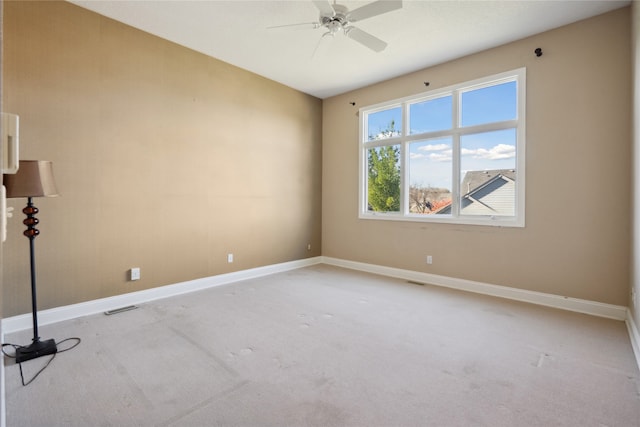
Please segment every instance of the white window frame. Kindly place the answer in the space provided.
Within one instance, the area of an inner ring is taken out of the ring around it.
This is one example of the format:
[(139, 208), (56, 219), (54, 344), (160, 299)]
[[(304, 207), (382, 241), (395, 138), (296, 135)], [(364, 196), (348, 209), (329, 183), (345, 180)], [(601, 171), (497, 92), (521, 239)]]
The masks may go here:
[[(462, 224), (519, 227), (525, 227), (525, 146), (526, 67), (410, 96), (360, 108), (359, 117), (359, 218), (367, 219)], [(460, 137), (465, 135), (514, 128), (516, 132), (516, 181), (515, 216), (469, 215), (460, 215)], [(451, 136), (453, 141), (452, 190), (452, 214), (442, 214), (422, 215), (409, 212), (409, 187), (406, 183), (408, 173), (409, 143), (444, 136)], [(387, 145), (400, 145), (401, 199), (400, 212), (375, 212), (367, 210), (368, 165), (367, 160), (367, 149)], [(469, 91), (515, 80), (517, 88), (517, 119), (462, 127), (460, 101), (463, 92)], [(453, 126), (451, 130), (428, 132), (409, 135), (408, 105), (444, 96), (452, 95)], [(380, 140), (368, 141), (367, 115), (400, 106), (402, 109), (402, 123), (400, 135)]]

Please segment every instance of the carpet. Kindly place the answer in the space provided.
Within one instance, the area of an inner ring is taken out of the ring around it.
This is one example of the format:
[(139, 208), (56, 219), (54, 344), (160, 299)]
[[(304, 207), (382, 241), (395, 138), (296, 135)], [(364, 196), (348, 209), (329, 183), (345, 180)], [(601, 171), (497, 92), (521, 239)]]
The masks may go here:
[[(640, 426), (640, 376), (623, 322), (394, 279), (325, 265), (316, 265), (139, 305), (137, 309), (108, 316), (100, 314), (40, 327), (41, 338), (81, 337), (81, 345), (59, 354), (31, 385), (21, 386), (18, 365), (5, 356), (7, 426), (488, 426)], [(22, 363), (26, 379), (33, 375), (47, 362), (48, 356)], [(6, 342), (28, 345), (32, 332), (27, 330), (4, 337)]]

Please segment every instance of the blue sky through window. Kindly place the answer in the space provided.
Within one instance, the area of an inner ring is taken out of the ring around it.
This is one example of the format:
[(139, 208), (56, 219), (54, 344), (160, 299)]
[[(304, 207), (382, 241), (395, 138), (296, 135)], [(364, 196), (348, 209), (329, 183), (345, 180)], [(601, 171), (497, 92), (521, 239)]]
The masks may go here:
[(452, 137), (446, 137), (431, 140), (414, 142), (409, 145), (409, 180), (411, 186), (422, 187), (426, 187), (443, 188), (451, 190), (452, 186)]
[(516, 82), (512, 81), (483, 88), (463, 92), (462, 97), (461, 106), (462, 126), (469, 126), (500, 121), (517, 119), (517, 101)]
[(402, 110), (401, 106), (400, 106), (369, 114), (368, 119), (367, 140), (370, 141), (392, 136), (387, 134), (392, 125), (395, 132), (400, 132), (402, 127)]
[[(460, 139), (461, 173), (460, 180), (466, 171), (475, 170), (516, 169), (516, 129), (509, 129), (462, 135)], [(509, 81), (504, 83), (462, 92), (460, 105), (461, 113), (461, 127), (512, 120), (517, 118), (517, 81)], [(408, 145), (409, 153), (409, 177), (410, 185), (435, 187), (452, 189), (452, 137), (428, 139), (412, 142)], [(409, 135), (452, 129), (454, 124), (452, 97), (449, 95), (415, 103), (409, 105)], [(402, 124), (402, 108), (398, 106), (389, 109), (368, 114), (368, 140), (380, 139), (379, 135), (394, 121), (396, 131), (400, 131)]]
[(452, 104), (452, 96), (446, 96), (412, 104), (409, 106), (409, 120), (410, 134), (416, 134), (451, 129), (453, 125)]

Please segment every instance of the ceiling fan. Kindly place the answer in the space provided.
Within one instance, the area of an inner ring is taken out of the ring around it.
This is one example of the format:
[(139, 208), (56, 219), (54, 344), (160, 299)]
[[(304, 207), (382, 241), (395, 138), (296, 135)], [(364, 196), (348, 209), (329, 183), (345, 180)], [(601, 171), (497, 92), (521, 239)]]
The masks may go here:
[(298, 27), (303, 26), (315, 29), (319, 28), (323, 28), (327, 30), (323, 35), (321, 40), (327, 36), (335, 36), (335, 34), (341, 32), (355, 41), (376, 52), (382, 52), (387, 46), (386, 42), (352, 25), (353, 23), (402, 8), (402, 0), (378, 0), (355, 9), (350, 12), (347, 7), (335, 3), (331, 4), (329, 0), (312, 0), (313, 4), (316, 6), (320, 13), (318, 22), (284, 25), (268, 28)]

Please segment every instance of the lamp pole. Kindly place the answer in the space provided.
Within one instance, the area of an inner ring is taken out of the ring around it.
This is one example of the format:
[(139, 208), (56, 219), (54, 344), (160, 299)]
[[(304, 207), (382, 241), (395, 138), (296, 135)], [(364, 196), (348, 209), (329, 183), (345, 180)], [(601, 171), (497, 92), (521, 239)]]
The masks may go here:
[(31, 287), (32, 310), (33, 316), (33, 342), (36, 342), (40, 340), (38, 333), (37, 308), (36, 285), (35, 251), (34, 249), (35, 243), (34, 241), (36, 236), (39, 235), (39, 230), (34, 227), (40, 222), (35, 216), (39, 212), (38, 208), (33, 205), (32, 197), (28, 197), (28, 201), (27, 206), (23, 209), (23, 213), (27, 215), (27, 219), (23, 220), (23, 224), (27, 226), (27, 230), (22, 233), (29, 239), (30, 251), (30, 265)]
[(21, 347), (16, 350), (16, 362), (19, 363), (49, 354), (53, 354), (57, 353), (57, 347), (55, 341), (52, 339), (41, 341), (38, 332), (37, 307), (36, 279), (35, 256), (35, 237), (39, 235), (40, 231), (35, 227), (40, 221), (34, 216), (40, 211), (35, 207), (31, 195), (27, 199), (27, 206), (23, 209), (23, 213), (27, 216), (23, 223), (28, 228), (22, 233), (29, 239), (30, 253), (31, 298), (32, 304), (33, 332), (33, 340), (32, 344), (26, 347)]

